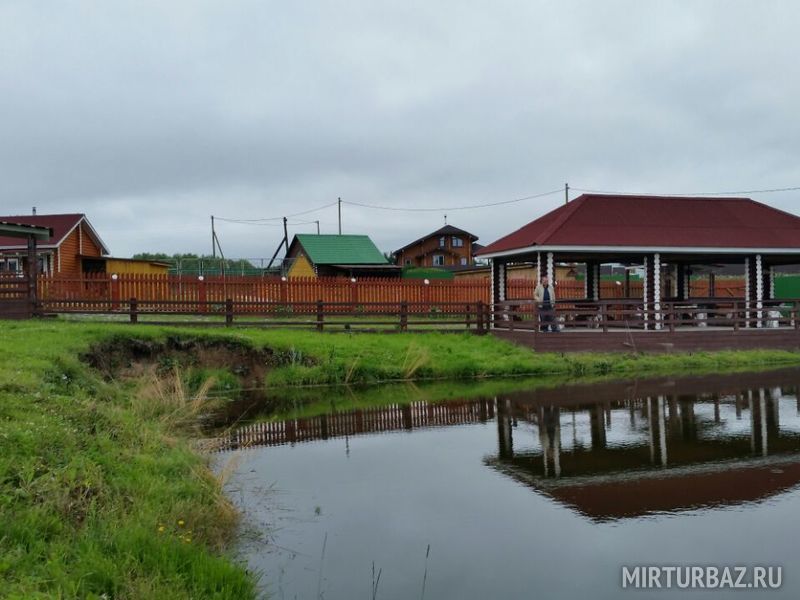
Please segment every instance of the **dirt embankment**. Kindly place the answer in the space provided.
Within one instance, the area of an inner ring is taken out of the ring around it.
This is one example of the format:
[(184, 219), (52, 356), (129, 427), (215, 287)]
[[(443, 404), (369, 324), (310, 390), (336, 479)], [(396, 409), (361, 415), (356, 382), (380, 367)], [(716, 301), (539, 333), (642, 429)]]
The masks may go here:
[(135, 378), (154, 370), (166, 370), (178, 367), (183, 369), (192, 368), (225, 369), (237, 377), (243, 387), (250, 388), (262, 385), (269, 370), (290, 363), (291, 357), (267, 348), (254, 348), (246, 343), (235, 340), (180, 336), (170, 336), (162, 340), (142, 339), (134, 337), (118, 336), (92, 346), (81, 358), (107, 378)]

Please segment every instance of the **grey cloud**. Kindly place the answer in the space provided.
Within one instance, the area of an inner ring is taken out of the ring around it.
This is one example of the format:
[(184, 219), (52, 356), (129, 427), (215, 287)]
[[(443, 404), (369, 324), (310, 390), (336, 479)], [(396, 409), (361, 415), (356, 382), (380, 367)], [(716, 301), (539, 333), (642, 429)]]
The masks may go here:
[[(2, 2), (0, 10), (0, 212), (86, 211), (117, 255), (144, 250), (207, 251), (209, 214), (240, 218), (280, 216), (342, 198), (394, 206), (450, 206), (504, 200), (558, 187), (566, 180), (578, 187), (658, 192), (748, 189), (799, 184), (796, 56), (800, 47), (794, 28), (800, 9), (790, 2), (643, 3), (639, 2), (355, 2), (277, 3), (240, 0), (233, 2)], [(345, 206), (345, 229), (370, 233), (382, 248), (389, 250), (441, 223), (443, 214), (387, 213)], [(473, 230), (485, 243), (562, 202), (559, 195), (500, 208), (449, 213), (449, 222)], [(280, 236), (278, 228), (228, 225), (220, 226), (226, 253), (242, 256), (270, 255)], [(759, 198), (796, 211), (796, 193)], [(334, 209), (305, 218), (320, 218), (326, 231), (335, 230)]]

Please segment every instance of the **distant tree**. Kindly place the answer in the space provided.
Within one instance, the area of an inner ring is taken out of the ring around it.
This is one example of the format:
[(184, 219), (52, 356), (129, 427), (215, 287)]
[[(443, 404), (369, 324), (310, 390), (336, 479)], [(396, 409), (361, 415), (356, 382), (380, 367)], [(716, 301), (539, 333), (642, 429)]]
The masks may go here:
[(245, 259), (224, 259), (207, 255), (198, 255), (194, 253), (178, 253), (171, 255), (164, 253), (143, 252), (132, 255), (134, 259), (149, 260), (156, 260), (170, 263), (170, 273), (177, 274), (206, 274), (211, 275), (220, 274), (224, 271), (229, 274), (259, 275), (263, 271)]
[(388, 251), (384, 251), (383, 254), (384, 256), (390, 264), (397, 264), (397, 258), (392, 252)]

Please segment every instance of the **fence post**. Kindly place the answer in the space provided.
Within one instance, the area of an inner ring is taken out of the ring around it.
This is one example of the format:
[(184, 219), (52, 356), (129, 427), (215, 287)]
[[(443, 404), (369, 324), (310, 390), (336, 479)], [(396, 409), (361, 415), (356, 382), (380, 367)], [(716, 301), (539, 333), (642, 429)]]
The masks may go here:
[(484, 324), (483, 303), (480, 299), (476, 304), (476, 308), (477, 330), (480, 335), (485, 334), (484, 328)]
[(131, 297), (129, 301), (129, 305), (130, 323), (138, 323), (138, 303), (136, 297)]
[(316, 327), (317, 331), (322, 332), (324, 327), (324, 320), (323, 303), (321, 299), (317, 301), (317, 322)]
[(466, 329), (469, 330), (471, 325), (472, 309), (472, 305), (467, 303), (466, 308)]
[(233, 301), (231, 298), (227, 298), (225, 302), (225, 323), (226, 327), (230, 327), (233, 323), (234, 316)]
[(288, 280), (286, 276), (281, 277), (280, 292), (280, 301), (283, 306), (283, 310), (288, 313)]
[(604, 333), (608, 333), (608, 323), (607, 304), (600, 304), (600, 314), (601, 318), (602, 330)]
[(800, 314), (798, 314), (798, 302), (794, 300), (792, 310), (792, 324), (795, 329), (796, 330), (800, 329)]
[(198, 312), (206, 312), (208, 307), (207, 306), (207, 295), (205, 283), (205, 277), (201, 274), (198, 278)]
[(112, 302), (112, 310), (118, 310), (119, 308), (120, 292), (118, 280), (118, 275), (115, 273), (111, 275), (110, 289), (110, 293)]
[(402, 301), (400, 305), (400, 329), (403, 333), (407, 331), (408, 311), (408, 305), (407, 301)]
[(675, 308), (674, 304), (670, 303), (669, 308), (667, 313), (669, 320), (669, 329), (670, 333), (675, 333), (675, 321), (676, 317)]
[(739, 304), (736, 300), (733, 303), (733, 327), (734, 331), (739, 331)]
[(354, 277), (351, 277), (350, 282), (350, 287), (349, 292), (351, 305), (350, 310), (354, 312), (357, 310), (358, 298), (358, 290), (356, 280)]

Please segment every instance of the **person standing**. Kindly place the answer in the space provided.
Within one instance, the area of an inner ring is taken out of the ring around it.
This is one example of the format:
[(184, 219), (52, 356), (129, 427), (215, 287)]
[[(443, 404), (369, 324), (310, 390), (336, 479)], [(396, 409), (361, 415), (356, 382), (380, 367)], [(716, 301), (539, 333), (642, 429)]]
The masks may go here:
[(548, 276), (544, 276), (536, 287), (534, 293), (534, 301), (538, 304), (538, 308), (540, 317), (540, 330), (544, 332), (550, 331), (554, 332), (558, 332), (558, 327), (555, 321), (555, 305), (556, 297), (554, 287), (550, 285)]

